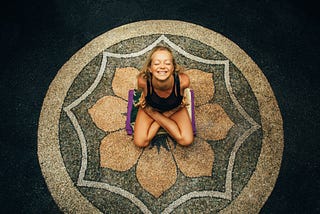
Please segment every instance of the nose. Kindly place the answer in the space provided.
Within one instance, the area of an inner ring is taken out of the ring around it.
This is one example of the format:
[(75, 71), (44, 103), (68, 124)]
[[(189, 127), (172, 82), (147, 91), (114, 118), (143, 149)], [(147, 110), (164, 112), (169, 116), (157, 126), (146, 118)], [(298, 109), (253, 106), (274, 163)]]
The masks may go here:
[(160, 68), (165, 68), (165, 64), (163, 63), (161, 63), (160, 66)]

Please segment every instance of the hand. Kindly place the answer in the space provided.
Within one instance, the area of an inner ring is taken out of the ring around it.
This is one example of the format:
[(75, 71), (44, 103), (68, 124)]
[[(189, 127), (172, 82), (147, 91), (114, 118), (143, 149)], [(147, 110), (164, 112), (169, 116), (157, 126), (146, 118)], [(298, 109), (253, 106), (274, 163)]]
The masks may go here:
[(171, 116), (182, 108), (180, 107), (182, 106), (178, 106), (178, 107), (168, 111), (164, 112), (163, 115), (169, 118)]
[(141, 107), (143, 109), (147, 106), (146, 103), (145, 97), (144, 96), (142, 92), (138, 102), (134, 104), (136, 108), (137, 107)]
[(151, 106), (147, 105), (143, 108), (143, 109), (145, 113), (147, 113), (151, 118), (152, 116), (156, 111), (157, 110), (154, 110)]
[(161, 113), (155, 109), (148, 105), (147, 104), (145, 108), (142, 109), (146, 112), (144, 113), (147, 113), (150, 117), (154, 117), (157, 114), (161, 114), (166, 117), (168, 118), (178, 111), (183, 107), (181, 106), (179, 106), (175, 108), (165, 112)]

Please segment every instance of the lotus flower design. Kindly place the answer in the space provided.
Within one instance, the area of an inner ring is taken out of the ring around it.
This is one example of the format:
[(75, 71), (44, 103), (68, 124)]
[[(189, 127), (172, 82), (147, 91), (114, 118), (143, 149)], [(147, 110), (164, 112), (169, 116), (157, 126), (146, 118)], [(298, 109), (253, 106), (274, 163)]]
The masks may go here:
[(106, 137), (101, 141), (100, 148), (100, 165), (107, 168), (118, 171), (127, 171), (136, 165), (136, 175), (138, 181), (144, 189), (157, 198), (161, 196), (166, 190), (176, 183), (178, 170), (188, 177), (212, 176), (212, 170), (214, 162), (214, 152), (207, 140), (221, 140), (225, 138), (229, 130), (234, 124), (220, 105), (210, 102), (214, 95), (214, 84), (212, 74), (196, 69), (192, 69), (184, 71), (190, 76), (191, 85), (195, 95), (195, 114), (197, 129), (197, 134), (193, 144), (188, 147), (182, 147), (169, 142), (169, 149), (160, 148), (160, 151), (155, 148), (139, 148), (134, 145), (132, 140), (132, 136), (127, 135), (125, 128), (128, 90), (136, 87), (136, 77), (139, 72), (137, 68), (130, 67), (116, 69), (114, 77), (112, 81), (112, 86), (115, 96), (105, 96), (98, 100), (88, 111), (93, 121), (98, 128), (106, 132)]

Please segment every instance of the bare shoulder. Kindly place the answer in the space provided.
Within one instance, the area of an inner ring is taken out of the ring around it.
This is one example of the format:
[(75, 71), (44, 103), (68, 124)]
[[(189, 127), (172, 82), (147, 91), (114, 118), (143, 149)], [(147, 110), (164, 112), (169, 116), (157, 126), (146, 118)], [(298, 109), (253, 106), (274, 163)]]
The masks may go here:
[(147, 85), (147, 80), (140, 74), (139, 76), (138, 74), (137, 81), (137, 86), (138, 90), (140, 90), (144, 91), (146, 89)]
[(190, 85), (190, 79), (188, 75), (182, 72), (180, 73), (179, 74), (180, 84), (181, 88), (188, 88)]

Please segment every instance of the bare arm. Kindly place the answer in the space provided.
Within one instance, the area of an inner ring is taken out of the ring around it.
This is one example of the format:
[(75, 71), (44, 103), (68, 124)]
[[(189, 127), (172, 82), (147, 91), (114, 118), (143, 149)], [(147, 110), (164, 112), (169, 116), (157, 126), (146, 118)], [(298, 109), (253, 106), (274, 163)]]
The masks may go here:
[(182, 136), (181, 137), (181, 132), (177, 124), (174, 120), (170, 119), (170, 116), (177, 112), (180, 108), (173, 109), (173, 110), (162, 113), (159, 112), (148, 106), (144, 110), (154, 121), (152, 125), (159, 128), (162, 127), (172, 136), (176, 139), (180, 139)]

